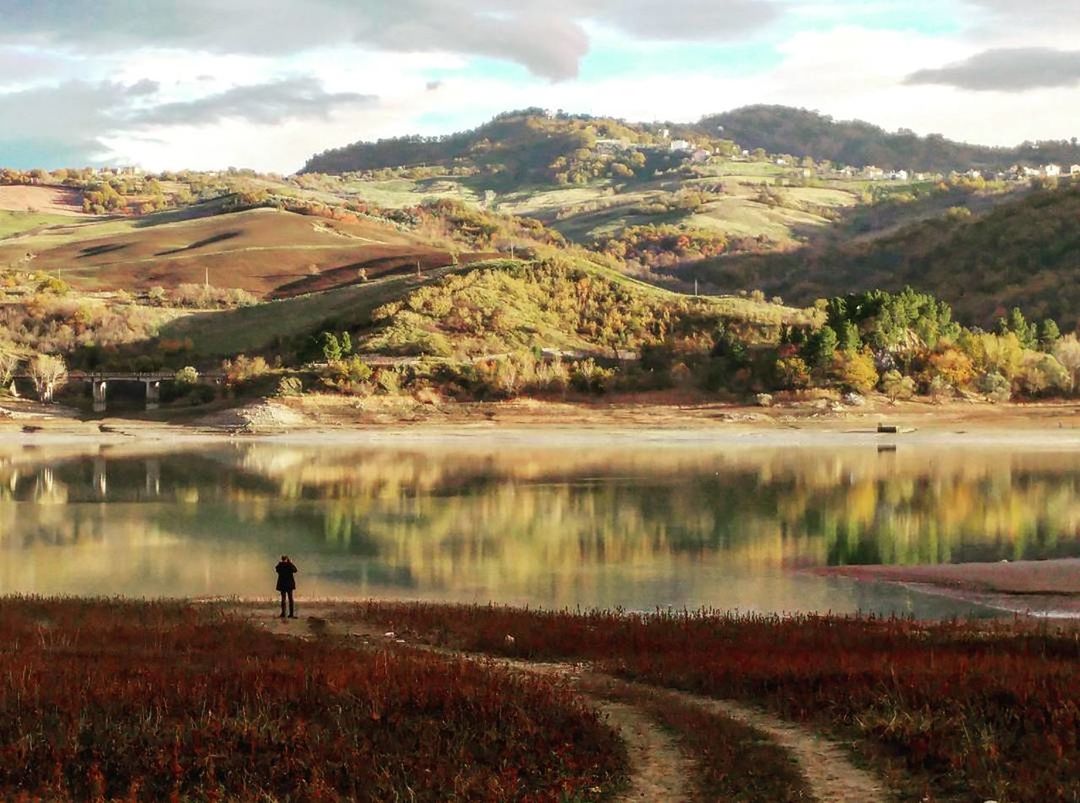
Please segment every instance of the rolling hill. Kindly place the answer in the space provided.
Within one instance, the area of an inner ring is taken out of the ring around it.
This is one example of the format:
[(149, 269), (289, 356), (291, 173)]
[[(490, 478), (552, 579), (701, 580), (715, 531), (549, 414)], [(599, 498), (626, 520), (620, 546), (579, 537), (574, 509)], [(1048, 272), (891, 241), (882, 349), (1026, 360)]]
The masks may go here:
[[(242, 289), (261, 297), (295, 295), (358, 281), (361, 269), (369, 279), (396, 272), (415, 272), (418, 261), (424, 270), (451, 264), (450, 243), (424, 238), (386, 222), (362, 219), (357, 222), (327, 219), (267, 208), (225, 213), (212, 204), (200, 214), (197, 207), (140, 218), (56, 225), (0, 240), (0, 265), (20, 264), (61, 278), (82, 291), (119, 290), (142, 293), (153, 287), (174, 288), (181, 284), (210, 282), (217, 287)], [(479, 257), (464, 252), (457, 257), (465, 263)]]
[(990, 328), (1011, 307), (1018, 306), (1031, 318), (1053, 317), (1065, 332), (1080, 326), (1080, 181), (1014, 198), (975, 214), (963, 209), (904, 226), (876, 238), (842, 240), (827, 248), (806, 248), (788, 253), (715, 259), (687, 269), (689, 274), (723, 287), (757, 287), (800, 303), (810, 303), (816, 298), (872, 289), (898, 290), (907, 285), (949, 301), (962, 321)]
[(854, 166), (875, 165), (881, 168), (947, 172), (951, 170), (964, 171), (969, 169), (1004, 170), (1014, 164), (1040, 165), (1052, 162), (1068, 165), (1080, 162), (1080, 146), (1076, 142), (1048, 141), (1024, 144), (1013, 148), (994, 148), (951, 141), (939, 135), (920, 137), (910, 131), (888, 132), (877, 126), (861, 121), (839, 121), (816, 112), (783, 106), (755, 105), (704, 118), (693, 129), (700, 133), (722, 134), (749, 149), (761, 148), (770, 153), (806, 157)]

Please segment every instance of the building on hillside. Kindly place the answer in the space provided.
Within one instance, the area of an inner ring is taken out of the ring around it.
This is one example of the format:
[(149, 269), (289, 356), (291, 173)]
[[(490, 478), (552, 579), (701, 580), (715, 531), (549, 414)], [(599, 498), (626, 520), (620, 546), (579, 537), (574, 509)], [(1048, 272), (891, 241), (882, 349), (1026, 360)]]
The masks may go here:
[(1080, 164), (1075, 164), (1070, 167), (1070, 175), (1075, 176), (1080, 174)]
[(1044, 166), (1042, 172), (1043, 175), (1047, 177), (1059, 177), (1062, 171), (1060, 165), (1051, 163)]
[(669, 150), (672, 152), (689, 152), (693, 150), (691, 143), (686, 140), (680, 139), (672, 140), (669, 145)]
[(902, 169), (891, 171), (889, 175), (890, 180), (903, 181), (908, 181), (910, 178), (910, 174), (907, 170)]
[(863, 172), (863, 176), (870, 180), (882, 180), (885, 176), (885, 171), (882, 169), (872, 165), (864, 167)]

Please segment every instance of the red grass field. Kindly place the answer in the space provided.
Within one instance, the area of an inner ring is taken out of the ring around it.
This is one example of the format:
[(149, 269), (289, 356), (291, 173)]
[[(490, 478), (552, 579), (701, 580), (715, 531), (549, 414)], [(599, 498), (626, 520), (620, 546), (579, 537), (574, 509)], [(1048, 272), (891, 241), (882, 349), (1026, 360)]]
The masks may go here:
[(853, 738), (865, 755), (891, 777), (901, 770), (911, 791), (935, 800), (1080, 801), (1080, 634), (1008, 624), (921, 623), (903, 620), (849, 619), (821, 616), (786, 618), (740, 617), (708, 613), (641, 616), (602, 612), (578, 615), (495, 608), (371, 603), (355, 608), (357, 618), (459, 648), (537, 660), (588, 659), (625, 678), (713, 696), (755, 701), (789, 719), (811, 722), (844, 738)]
[(625, 769), (626, 753), (616, 735), (566, 689), (542, 678), (522, 677), (494, 667), (420, 652), (351, 650), (331, 641), (279, 638), (214, 610), (173, 604), (2, 599), (0, 605), (0, 800), (181, 800), (542, 801), (595, 799), (614, 788)]

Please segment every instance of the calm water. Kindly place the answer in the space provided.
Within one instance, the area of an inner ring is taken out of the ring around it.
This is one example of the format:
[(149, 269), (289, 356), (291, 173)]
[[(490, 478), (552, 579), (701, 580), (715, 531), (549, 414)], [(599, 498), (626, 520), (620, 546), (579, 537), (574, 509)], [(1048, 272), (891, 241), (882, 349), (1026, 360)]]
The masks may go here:
[(0, 593), (160, 596), (270, 595), (276, 556), (288, 552), (298, 564), (301, 596), (383, 597), (540, 604), (546, 606), (708, 606), (763, 611), (903, 611), (929, 617), (965, 611), (956, 604), (897, 589), (820, 578), (798, 569), (856, 563), (928, 563), (1080, 556), (1080, 453), (917, 448), (879, 453), (873, 445), (847, 448), (660, 447), (611, 449), (498, 445), (461, 447), (365, 448), (239, 444), (170, 454), (115, 448), (84, 453), (12, 448), (0, 452)]

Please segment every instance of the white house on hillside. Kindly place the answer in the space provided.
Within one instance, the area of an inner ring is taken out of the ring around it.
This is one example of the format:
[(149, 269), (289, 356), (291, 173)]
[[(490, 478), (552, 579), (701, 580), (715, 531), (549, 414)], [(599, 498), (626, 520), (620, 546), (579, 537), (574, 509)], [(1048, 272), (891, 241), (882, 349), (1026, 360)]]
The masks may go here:
[(689, 152), (693, 150), (692, 146), (688, 141), (680, 139), (670, 141), (669, 147), (671, 152)]
[(1060, 176), (1062, 171), (1060, 165), (1054, 164), (1048, 164), (1043, 167), (1043, 175), (1047, 177), (1056, 177)]
[(1080, 175), (1080, 164), (1075, 164), (1070, 167), (1070, 175), (1077, 176), (1075, 175)]

